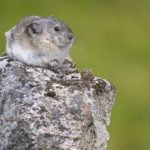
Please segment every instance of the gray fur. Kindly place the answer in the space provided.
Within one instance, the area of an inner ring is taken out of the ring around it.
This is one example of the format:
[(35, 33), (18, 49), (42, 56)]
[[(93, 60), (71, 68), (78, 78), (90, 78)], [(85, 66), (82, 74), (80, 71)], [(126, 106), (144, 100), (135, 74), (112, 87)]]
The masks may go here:
[(6, 51), (9, 56), (29, 65), (43, 67), (47, 67), (49, 64), (50, 68), (51, 63), (49, 63), (54, 61), (52, 60), (57, 60), (57, 66), (55, 62), (55, 67), (60, 67), (64, 60), (67, 56), (68, 55), (74, 38), (72, 32), (66, 23), (62, 22), (58, 20), (53, 16), (48, 17), (30, 16), (29, 16), (20, 21), (20, 22), (5, 34), (7, 39), (7, 42)]

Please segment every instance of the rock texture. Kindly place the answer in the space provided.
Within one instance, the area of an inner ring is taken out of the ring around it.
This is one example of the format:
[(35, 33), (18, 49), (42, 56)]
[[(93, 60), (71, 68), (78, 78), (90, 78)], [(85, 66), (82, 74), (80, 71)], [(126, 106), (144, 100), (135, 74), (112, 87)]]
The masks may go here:
[(0, 57), (0, 150), (106, 150), (107, 144), (109, 137), (106, 127), (109, 123), (110, 119), (110, 114), (114, 101), (114, 87), (108, 81), (93, 76), (91, 72), (87, 69), (82, 71), (76, 69), (70, 58), (66, 59), (61, 69), (54, 72), (48, 69), (42, 68), (36, 68), (23, 64), (19, 61), (11, 60), (8, 56), (4, 55)]

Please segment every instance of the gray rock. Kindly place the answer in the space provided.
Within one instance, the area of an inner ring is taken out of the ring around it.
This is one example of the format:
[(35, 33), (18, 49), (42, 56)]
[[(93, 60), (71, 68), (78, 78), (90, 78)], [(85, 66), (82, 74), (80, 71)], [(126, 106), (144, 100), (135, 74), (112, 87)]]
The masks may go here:
[(54, 71), (47, 69), (28, 66), (18, 61), (12, 60), (6, 55), (0, 56), (0, 150), (106, 150), (108, 139), (109, 141), (109, 135), (106, 128), (110, 121), (110, 115), (114, 100), (114, 96), (115, 90), (111, 83), (105, 80), (93, 76), (91, 72), (87, 69), (82, 71), (76, 69), (70, 58), (66, 59), (61, 69)]

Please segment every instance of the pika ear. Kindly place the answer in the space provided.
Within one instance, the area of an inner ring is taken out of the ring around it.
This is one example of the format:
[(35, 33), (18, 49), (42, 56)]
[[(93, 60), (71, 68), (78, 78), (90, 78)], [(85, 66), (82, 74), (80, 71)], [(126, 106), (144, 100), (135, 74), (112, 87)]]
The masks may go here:
[(42, 27), (37, 23), (32, 23), (30, 24), (26, 27), (25, 33), (26, 32), (29, 36), (33, 35), (37, 35), (41, 33), (42, 33)]
[(5, 35), (7, 42), (9, 41), (13, 41), (14, 39), (14, 37), (12, 33), (12, 30), (10, 30), (6, 32), (5, 31)]
[(56, 20), (56, 19), (53, 15), (48, 18), (52, 20)]
[(5, 36), (7, 39), (10, 35), (10, 31), (6, 31), (8, 32), (5, 32)]

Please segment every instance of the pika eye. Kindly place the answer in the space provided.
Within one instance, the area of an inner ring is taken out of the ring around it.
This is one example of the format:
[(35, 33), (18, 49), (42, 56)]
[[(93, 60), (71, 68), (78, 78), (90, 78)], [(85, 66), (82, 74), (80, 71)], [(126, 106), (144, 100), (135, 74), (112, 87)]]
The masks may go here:
[(55, 27), (54, 29), (57, 33), (58, 31), (59, 33), (60, 29), (59, 27)]

